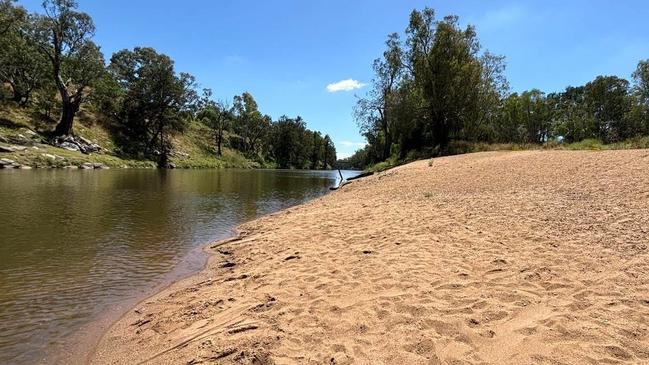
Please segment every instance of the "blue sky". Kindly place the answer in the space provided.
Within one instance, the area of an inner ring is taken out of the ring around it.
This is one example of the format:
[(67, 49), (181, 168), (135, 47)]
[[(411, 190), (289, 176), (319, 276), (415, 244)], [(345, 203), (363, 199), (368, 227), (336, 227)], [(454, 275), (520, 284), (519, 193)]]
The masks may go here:
[[(330, 134), (341, 157), (348, 156), (364, 142), (351, 115), (356, 95), (363, 95), (367, 86), (355, 90), (331, 92), (326, 86), (344, 80), (353, 79), (341, 86), (361, 86), (372, 80), (371, 62), (382, 53), (386, 34), (404, 31), (412, 8), (434, 7), (439, 18), (449, 14), (459, 15), (462, 23), (475, 25), (483, 48), (506, 56), (508, 78), (514, 92), (536, 87), (546, 91), (558, 91), (569, 85), (582, 85), (601, 73), (629, 78), (639, 60), (649, 58), (649, 1), (584, 0), (578, 1), (499, 1), (468, 0), (464, 1), (306, 0), (225, 1), (193, 0), (178, 1), (160, 0), (79, 0), (81, 10), (91, 14), (97, 26), (96, 42), (100, 45), (107, 59), (116, 50), (138, 46), (151, 46), (174, 58), (177, 70), (194, 74), (202, 86), (212, 88), (217, 98), (228, 99), (244, 91), (250, 91), (259, 103), (261, 111), (274, 117), (302, 115), (310, 128)], [(31, 11), (39, 9), (41, 0), (18, 0)]]

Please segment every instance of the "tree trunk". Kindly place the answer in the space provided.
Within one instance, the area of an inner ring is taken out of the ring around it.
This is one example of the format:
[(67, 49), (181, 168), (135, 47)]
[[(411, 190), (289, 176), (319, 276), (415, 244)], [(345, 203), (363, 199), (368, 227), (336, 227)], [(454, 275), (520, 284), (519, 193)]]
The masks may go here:
[(54, 136), (73, 135), (73, 123), (74, 117), (79, 108), (79, 104), (72, 102), (64, 102), (62, 105), (62, 112), (60, 121), (57, 125), (54, 132)]
[(20, 106), (25, 106), (27, 102), (27, 98), (25, 97), (19, 92), (15, 90), (13, 90), (13, 92), (12, 101), (13, 101)]
[(217, 138), (217, 154), (218, 156), (222, 156), (222, 144), (223, 132), (222, 128), (219, 128)]

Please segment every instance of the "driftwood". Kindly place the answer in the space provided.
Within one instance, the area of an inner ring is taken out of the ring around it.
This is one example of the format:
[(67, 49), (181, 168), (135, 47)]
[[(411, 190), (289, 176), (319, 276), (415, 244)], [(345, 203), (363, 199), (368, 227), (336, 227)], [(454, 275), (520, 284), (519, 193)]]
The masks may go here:
[(375, 173), (373, 172), (365, 172), (353, 177), (347, 179), (347, 181), (350, 181), (362, 178), (369, 176), (371, 176)]
[(349, 182), (345, 179), (344, 178), (340, 169), (338, 169), (338, 171), (340, 178), (340, 182), (338, 186), (336, 187), (330, 187), (330, 190), (337, 190), (341, 188), (343, 186)]
[(336, 187), (331, 187), (330, 190), (337, 190), (344, 186), (345, 185), (349, 184), (354, 180), (355, 180), (366, 177), (371, 176), (375, 173), (373, 172), (368, 172), (362, 173), (356, 176), (348, 178), (349, 179), (344, 179), (342, 174), (340, 170), (338, 170), (341, 180), (340, 184)]

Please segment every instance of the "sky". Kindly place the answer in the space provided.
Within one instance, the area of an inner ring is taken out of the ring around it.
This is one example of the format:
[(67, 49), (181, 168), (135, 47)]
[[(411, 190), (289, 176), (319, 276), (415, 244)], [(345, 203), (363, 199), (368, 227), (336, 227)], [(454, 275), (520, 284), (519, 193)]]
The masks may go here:
[[(201, 87), (212, 88), (217, 99), (231, 100), (234, 95), (247, 91), (256, 98), (261, 112), (277, 118), (283, 115), (304, 117), (309, 128), (330, 135), (336, 146), (339, 158), (347, 157), (365, 144), (352, 115), (357, 98), (367, 92), (372, 79), (372, 61), (383, 53), (385, 37), (392, 32), (404, 33), (410, 11), (428, 6), (436, 10), (437, 19), (450, 14), (459, 15), (461, 23), (474, 25), (483, 48), (506, 57), (506, 74), (513, 92), (536, 88), (548, 92), (559, 91), (570, 85), (582, 85), (599, 75), (614, 75), (629, 78), (639, 60), (649, 58), (649, 2), (642, 0), (503, 1), (499, 0), (429, 1), (407, 0), (235, 0), (185, 0), (181, 2), (166, 0), (78, 0), (80, 10), (93, 16), (97, 29), (95, 40), (101, 47), (107, 61), (115, 50), (148, 45), (172, 57), (176, 63), (176, 70), (194, 74)], [(20, 0), (17, 2), (33, 12), (40, 9), (41, 0)]]

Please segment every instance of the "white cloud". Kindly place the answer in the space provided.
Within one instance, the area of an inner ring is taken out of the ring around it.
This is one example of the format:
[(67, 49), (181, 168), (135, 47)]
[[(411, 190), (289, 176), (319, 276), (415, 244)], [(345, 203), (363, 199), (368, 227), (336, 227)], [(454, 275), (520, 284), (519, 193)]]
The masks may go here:
[(338, 144), (346, 147), (355, 147), (360, 148), (365, 147), (367, 143), (365, 142), (356, 142), (344, 140), (339, 142), (338, 143)]
[(337, 152), (337, 154), (336, 158), (339, 159), (345, 159), (352, 156), (353, 154), (354, 153)]
[(332, 83), (326, 86), (327, 91), (331, 93), (335, 92), (344, 91), (350, 91), (355, 89), (359, 89), (367, 85), (359, 81), (352, 79), (347, 79)]

